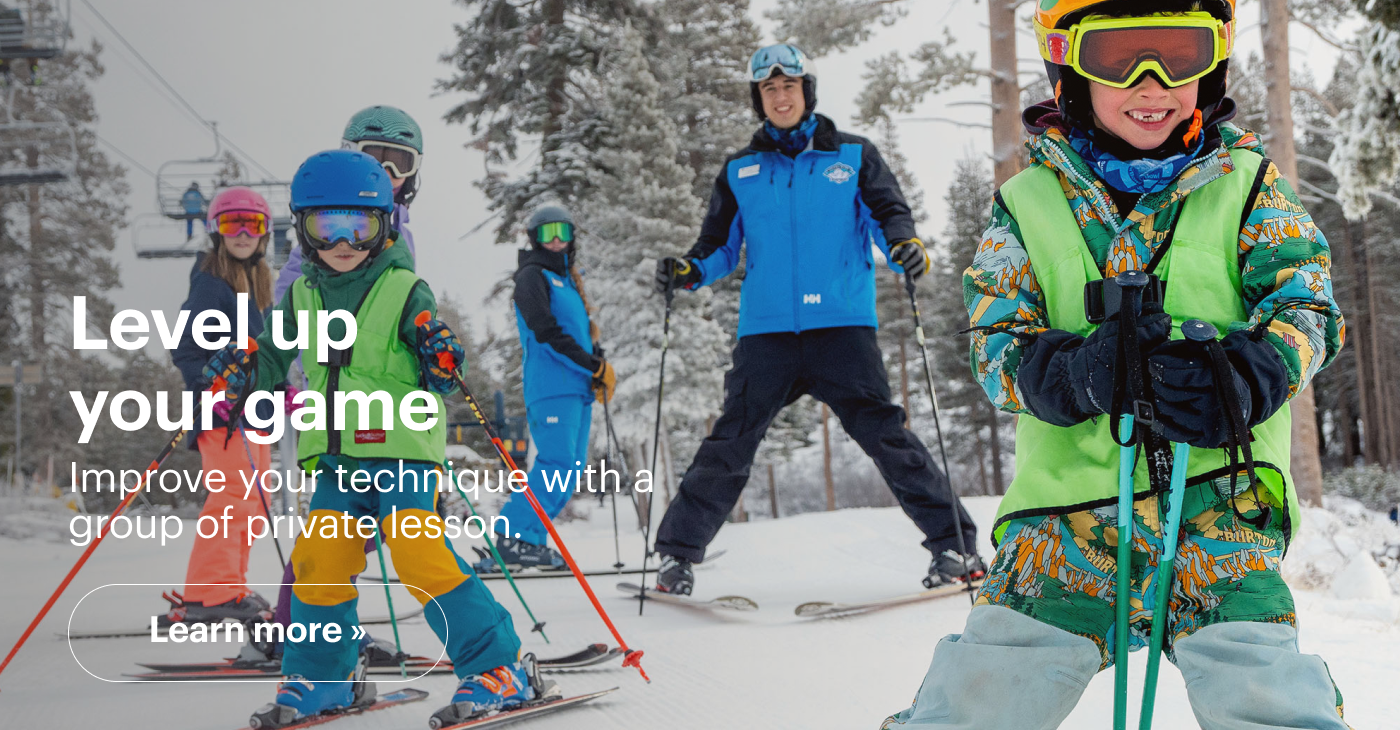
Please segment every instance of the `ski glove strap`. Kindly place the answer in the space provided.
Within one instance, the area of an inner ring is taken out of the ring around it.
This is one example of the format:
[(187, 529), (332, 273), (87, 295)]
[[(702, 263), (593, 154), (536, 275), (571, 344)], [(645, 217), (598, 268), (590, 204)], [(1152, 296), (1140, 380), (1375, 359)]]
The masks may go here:
[(654, 279), (654, 288), (659, 293), (665, 293), (669, 290), (693, 287), (701, 281), (701, 274), (697, 265), (689, 259), (674, 257), (666, 257), (659, 261), (657, 267)]
[(428, 319), (418, 326), (418, 350), (424, 382), (427, 388), (436, 393), (443, 395), (450, 393), (456, 386), (457, 369), (466, 367), (466, 354), (461, 342), (445, 323), (436, 319)]

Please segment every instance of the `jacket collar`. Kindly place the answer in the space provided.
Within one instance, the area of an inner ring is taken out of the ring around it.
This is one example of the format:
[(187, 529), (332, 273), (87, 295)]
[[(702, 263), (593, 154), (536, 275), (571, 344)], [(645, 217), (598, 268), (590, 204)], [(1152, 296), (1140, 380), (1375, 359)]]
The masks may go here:
[(531, 248), (518, 250), (518, 267), (522, 269), (528, 266), (538, 266), (549, 270), (561, 276), (568, 276), (569, 258), (567, 251), (551, 252), (541, 248)]
[[(821, 114), (816, 114), (817, 122), (817, 127), (813, 135), (811, 149), (816, 151), (827, 152), (835, 152), (839, 150), (840, 144), (837, 130), (833, 121)], [(775, 142), (763, 126), (760, 126), (751, 139), (749, 149), (754, 152), (780, 152)]]

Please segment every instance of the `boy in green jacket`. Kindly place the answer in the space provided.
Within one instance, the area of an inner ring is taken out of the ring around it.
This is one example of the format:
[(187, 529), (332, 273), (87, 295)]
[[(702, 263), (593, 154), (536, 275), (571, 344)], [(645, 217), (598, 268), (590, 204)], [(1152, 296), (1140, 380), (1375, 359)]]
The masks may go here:
[[(414, 273), (412, 257), (392, 231), (393, 190), (388, 175), (375, 159), (359, 151), (338, 150), (315, 154), (300, 167), (292, 183), (292, 208), (305, 261), (302, 275), (275, 308), (275, 325), (259, 336), (253, 353), (231, 344), (211, 360), (205, 374), (234, 400), (276, 387), (301, 349), (277, 346), (305, 337), (307, 389), (322, 397), (328, 427), (303, 432), (298, 445), (299, 464), (317, 474), (306, 533), (297, 542), (291, 558), (296, 577), (291, 605), (291, 624), (340, 626), (340, 641), (327, 641), (323, 632), (306, 641), (285, 641), (282, 667), (286, 680), (279, 685), (276, 700), (252, 715), (253, 728), (274, 728), (374, 700), (373, 684), (364, 681), (365, 668), (354, 633), (358, 592), (350, 580), (365, 569), (364, 539), (357, 520), (372, 516), (400, 578), (425, 608), (427, 620), (442, 642), (461, 682), (451, 704), (433, 716), (444, 727), (483, 713), (517, 706), (547, 692), (529, 655), (520, 659), (520, 643), (510, 617), (443, 537), (424, 534), (442, 523), (435, 510), (445, 448), (443, 397), (455, 389), (455, 372), (443, 369), (439, 356), (446, 354), (461, 368), (466, 355), (457, 337), (438, 319), (415, 324), (418, 313), (437, 311), (431, 289)], [(328, 345), (344, 339), (345, 323), (329, 319), (325, 344), (317, 341), (322, 311), (353, 315), (357, 330), (353, 345), (341, 350)], [(424, 431), (398, 421), (401, 403), (414, 400), (429, 407), (436, 423)], [(388, 395), (390, 409), (347, 401), (344, 428), (335, 428), (336, 395)], [(298, 313), (306, 313), (307, 332), (298, 332)], [(416, 521), (422, 530), (404, 529), (404, 521)], [(360, 407), (368, 408), (366, 423), (360, 421)]]
[[(1301, 516), (1289, 471), (1290, 417), (1287, 401), (1340, 351), (1344, 323), (1332, 296), (1328, 243), (1252, 133), (1227, 123), (1236, 109), (1224, 89), (1234, 29), (1234, 0), (1046, 0), (1038, 4), (1035, 27), (1057, 99), (1026, 110), (1031, 166), (996, 192), (991, 225), (965, 277), (965, 296), (974, 330), (971, 365), (995, 405), (1018, 415), (1016, 476), (998, 512), (992, 536), (999, 549), (963, 633), (941, 640), (914, 705), (885, 721), (885, 728), (1056, 728), (1069, 715), (1092, 676), (1126, 657), (1114, 657), (1115, 603), (1128, 600), (1131, 648), (1146, 647), (1155, 611), (1167, 610), (1165, 652), (1183, 673), (1195, 717), (1205, 730), (1276, 728), (1344, 729), (1341, 698), (1321, 658), (1298, 653), (1294, 603), (1278, 567)], [(1156, 424), (1135, 470), (1130, 596), (1116, 595), (1118, 453), (1110, 423), (1133, 406), (1123, 402), (1119, 320), (1112, 316), (1111, 279), (1128, 270), (1153, 274), (1135, 330), (1151, 398), (1137, 412)], [(1166, 441), (1192, 445), (1169, 606), (1155, 606), (1170, 457), (1160, 459)], [(1200, 344), (1181, 340), (1180, 326), (1195, 318), (1216, 326), (1227, 365), (1214, 371)], [(1231, 452), (1247, 444), (1243, 469)]]

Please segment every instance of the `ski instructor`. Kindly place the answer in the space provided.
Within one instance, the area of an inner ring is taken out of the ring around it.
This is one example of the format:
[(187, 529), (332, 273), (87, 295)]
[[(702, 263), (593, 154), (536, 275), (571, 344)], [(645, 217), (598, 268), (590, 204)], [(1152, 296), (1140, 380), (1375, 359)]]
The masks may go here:
[[(662, 557), (658, 591), (686, 595), (693, 589), (692, 563), (698, 563), (745, 487), (756, 450), (774, 416), (805, 393), (829, 405), (847, 431), (873, 459), (904, 510), (926, 535), (923, 545), (934, 554), (925, 583), (929, 588), (966, 579), (953, 510), (963, 508), (918, 437), (904, 427), (905, 412), (893, 402), (877, 338), (876, 287), (871, 241), (878, 243), (894, 270), (918, 278), (930, 263), (896, 179), (870, 140), (837, 131), (831, 120), (816, 113), (816, 76), (811, 61), (796, 47), (784, 44), (762, 48), (751, 57), (749, 68), (753, 106), (763, 124), (746, 148), (731, 156), (718, 175), (698, 241), (683, 258), (668, 257), (657, 263), (656, 290), (693, 289), (717, 282), (735, 269), (743, 246), (747, 245), (747, 273), (741, 296), (738, 341), (726, 379), (723, 412), (699, 449), (659, 527), (655, 548)], [(969, 515), (961, 511), (962, 545), (973, 551), (977, 532)], [(986, 570), (974, 553), (966, 558), (974, 580)]]

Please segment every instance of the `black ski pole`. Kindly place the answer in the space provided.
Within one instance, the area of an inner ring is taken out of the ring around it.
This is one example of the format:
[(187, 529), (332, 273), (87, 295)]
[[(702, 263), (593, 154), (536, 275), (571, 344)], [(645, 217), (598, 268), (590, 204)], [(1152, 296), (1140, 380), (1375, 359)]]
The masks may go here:
[(914, 279), (909, 273), (905, 272), (905, 289), (908, 294), (915, 325), (916, 340), (920, 349), (927, 387), (930, 395), (936, 432), (943, 472), (948, 484), (949, 493), (960, 555), (962, 560), (969, 598), (975, 605), (975, 595), (967, 557), (968, 553), (962, 525), (960, 500), (952, 485), (946, 454), (944, 439), (941, 428), (940, 408), (932, 376), (925, 335), (921, 322), (920, 309), (917, 300)]
[[(669, 325), (672, 312), (674, 296), (674, 270), (667, 280), (664, 293), (665, 305), (657, 397), (657, 402), (651, 459), (651, 474), (654, 483), (656, 477), (656, 471), (664, 394), (664, 382), (666, 354), (669, 348)], [(643, 615), (644, 609), (649, 557), (651, 553), (650, 534), (653, 500), (650, 496), (647, 501), (646, 518), (644, 525), (644, 550), (643, 567), (640, 584), (641, 590), (639, 597), (639, 615)]]
[[(258, 484), (258, 493), (264, 513), (270, 523), (268, 528), (273, 531), (271, 535), (284, 575), (287, 567), (287, 563), (276, 533), (276, 526), (270, 511), (269, 505), (261, 484)], [(240, 421), (238, 428), (246, 455), (251, 467), (256, 475), (258, 470), (250, 449), (246, 433)]]

